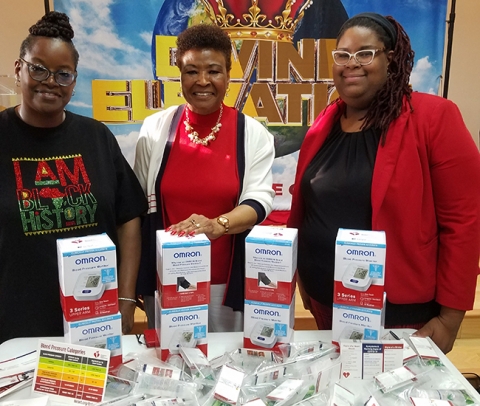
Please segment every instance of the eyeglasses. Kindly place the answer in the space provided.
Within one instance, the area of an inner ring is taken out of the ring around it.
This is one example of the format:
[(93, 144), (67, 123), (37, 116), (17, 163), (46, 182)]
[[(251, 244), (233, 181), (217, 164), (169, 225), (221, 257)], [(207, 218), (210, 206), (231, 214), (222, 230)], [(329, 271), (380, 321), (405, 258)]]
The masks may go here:
[(368, 49), (364, 50), (360, 50), (352, 54), (346, 51), (337, 50), (333, 50), (332, 54), (335, 64), (340, 66), (344, 66), (348, 64), (352, 57), (354, 58), (357, 63), (363, 66), (371, 64), (376, 54), (384, 51), (386, 49)]
[(77, 76), (77, 72), (73, 73), (69, 71), (60, 70), (53, 72), (43, 66), (39, 64), (34, 64), (27, 61), (22, 58), (18, 58), (28, 66), (28, 70), (30, 77), (34, 80), (41, 82), (47, 80), (52, 76), (53, 76), (57, 84), (61, 86), (68, 86), (72, 84)]

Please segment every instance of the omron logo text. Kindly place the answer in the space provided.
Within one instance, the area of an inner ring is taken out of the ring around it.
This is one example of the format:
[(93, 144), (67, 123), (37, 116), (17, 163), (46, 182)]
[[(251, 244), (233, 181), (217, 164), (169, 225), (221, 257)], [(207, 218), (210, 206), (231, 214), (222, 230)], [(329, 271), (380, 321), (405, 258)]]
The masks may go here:
[(84, 264), (95, 263), (106, 261), (106, 260), (105, 256), (94, 256), (96, 257), (80, 258), (75, 260), (75, 264), (78, 265)]
[(102, 326), (94, 327), (82, 330), (82, 334), (84, 335), (91, 334), (108, 331), (112, 329), (111, 325), (104, 325), (106, 326)]
[(173, 254), (174, 258), (182, 258), (197, 257), (201, 256), (201, 253), (198, 251), (194, 251), (192, 252), (181, 252)]
[(375, 252), (373, 251), (359, 250), (351, 249), (347, 249), (346, 253), (349, 255), (366, 256), (375, 256)]
[(350, 319), (365, 322), (370, 322), (370, 320), (368, 316), (361, 316), (348, 313), (343, 313), (343, 318), (348, 319)]
[(256, 254), (271, 255), (278, 256), (282, 256), (282, 252), (280, 250), (276, 250), (262, 249), (258, 248), (254, 250)]
[(278, 317), (280, 317), (280, 313), (277, 311), (273, 311), (262, 309), (254, 309), (254, 312), (255, 314), (264, 315)]
[(172, 317), (172, 322), (183, 321), (188, 321), (195, 320), (199, 318), (198, 315), (194, 314), (189, 315), (177, 316)]

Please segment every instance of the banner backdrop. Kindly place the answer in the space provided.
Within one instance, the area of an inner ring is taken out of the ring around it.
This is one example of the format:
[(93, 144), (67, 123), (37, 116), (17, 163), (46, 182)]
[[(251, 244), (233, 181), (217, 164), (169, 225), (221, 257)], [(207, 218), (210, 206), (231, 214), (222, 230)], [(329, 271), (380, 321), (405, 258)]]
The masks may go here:
[[(265, 123), (275, 138), (276, 158), (273, 166), (275, 195), (273, 221), (284, 222), (290, 206), (290, 189), (293, 184), (299, 147), (308, 128), (316, 116), (335, 95), (331, 72), (331, 50), (335, 48), (335, 37), (343, 21), (360, 12), (371, 11), (394, 16), (404, 27), (410, 37), (415, 54), (415, 66), (410, 80), (414, 90), (438, 94), (441, 83), (447, 8), (447, 0), (399, 0), (394, 2), (383, 0), (230, 0), (145, 0), (140, 1), (118, 0), (55, 0), (54, 8), (69, 15), (75, 34), (74, 42), (80, 54), (76, 92), (68, 107), (73, 112), (95, 118), (106, 123), (116, 136), (126, 158), (133, 165), (135, 146), (142, 120), (157, 110), (185, 102), (180, 94), (179, 72), (174, 63), (175, 36), (189, 26), (200, 23), (212, 23), (212, 16), (220, 26), (222, 21), (229, 24), (226, 28), (233, 39), (235, 51), (231, 75), (230, 91), (224, 102)], [(264, 26), (252, 24), (259, 14), (265, 14)], [(223, 9), (236, 16), (231, 20), (222, 15)]]

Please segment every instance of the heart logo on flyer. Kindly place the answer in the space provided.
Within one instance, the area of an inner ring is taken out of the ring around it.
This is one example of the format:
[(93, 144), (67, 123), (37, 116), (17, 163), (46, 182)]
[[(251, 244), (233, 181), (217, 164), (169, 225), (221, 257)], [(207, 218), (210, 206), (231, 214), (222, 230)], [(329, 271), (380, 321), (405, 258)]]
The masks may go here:
[(348, 378), (350, 375), (350, 373), (348, 372), (343, 372), (343, 376), (346, 378)]

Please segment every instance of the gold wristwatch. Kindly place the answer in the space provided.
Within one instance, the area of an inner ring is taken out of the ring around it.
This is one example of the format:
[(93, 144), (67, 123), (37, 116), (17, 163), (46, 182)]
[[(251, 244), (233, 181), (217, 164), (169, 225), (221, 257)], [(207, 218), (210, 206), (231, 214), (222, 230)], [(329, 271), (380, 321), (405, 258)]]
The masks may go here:
[(227, 217), (223, 216), (219, 216), (217, 219), (218, 224), (219, 224), (225, 228), (225, 234), (228, 233), (230, 225), (229, 224), (229, 220)]

